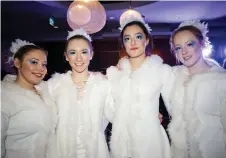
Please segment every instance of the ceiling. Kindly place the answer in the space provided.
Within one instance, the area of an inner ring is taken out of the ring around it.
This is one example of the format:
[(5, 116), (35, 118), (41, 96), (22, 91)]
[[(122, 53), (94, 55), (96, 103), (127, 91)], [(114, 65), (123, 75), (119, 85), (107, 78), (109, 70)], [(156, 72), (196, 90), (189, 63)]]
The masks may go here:
[[(119, 36), (119, 16), (131, 5), (132, 8), (138, 11), (145, 16), (145, 21), (149, 23), (152, 29), (152, 36), (159, 36), (170, 35), (173, 29), (175, 29), (181, 21), (192, 19), (199, 19), (208, 22), (210, 31), (210, 36), (226, 37), (226, 1), (149, 1), (100, 1), (100, 2), (106, 10), (107, 20), (105, 27), (99, 32), (92, 35), (93, 39), (100, 39)], [(50, 41), (65, 40), (67, 35), (67, 31), (71, 29), (67, 23), (67, 10), (72, 1), (1, 1), (1, 26), (2, 40), (7, 40), (11, 41), (18, 38), (34, 41)], [(49, 17), (55, 17), (55, 22), (59, 28), (55, 29), (49, 25)], [(110, 19), (110, 17), (114, 17), (114, 19)]]

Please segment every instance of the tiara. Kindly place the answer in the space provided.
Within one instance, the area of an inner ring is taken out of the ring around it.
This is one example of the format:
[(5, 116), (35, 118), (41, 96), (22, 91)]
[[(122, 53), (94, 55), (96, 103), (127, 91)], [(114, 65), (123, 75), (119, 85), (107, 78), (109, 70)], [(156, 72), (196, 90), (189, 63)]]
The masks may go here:
[(193, 26), (200, 30), (202, 32), (203, 36), (207, 36), (205, 35), (209, 32), (208, 29), (208, 24), (203, 23), (205, 22), (201, 23), (200, 20), (189, 20), (187, 21), (182, 22), (176, 30), (180, 29), (181, 27), (188, 26)]
[(123, 19), (122, 20), (120, 24), (119, 30), (122, 31), (125, 26), (129, 23), (134, 22), (132, 21), (137, 21), (142, 23), (144, 25), (148, 32), (151, 32), (152, 30), (148, 24), (146, 24), (141, 16), (139, 17), (135, 16), (132, 14), (128, 16)]
[(72, 31), (68, 31), (68, 33), (67, 40), (74, 36), (79, 35), (83, 36), (91, 42), (92, 42), (92, 39), (91, 38), (83, 28), (79, 28), (81, 29), (76, 29)]
[(16, 39), (14, 43), (13, 41), (11, 44), (10, 51), (12, 54), (12, 56), (8, 58), (7, 64), (8, 63), (9, 63), (14, 60), (15, 55), (20, 48), (25, 46), (28, 45), (36, 45), (33, 43), (31, 43), (27, 41), (19, 39)]

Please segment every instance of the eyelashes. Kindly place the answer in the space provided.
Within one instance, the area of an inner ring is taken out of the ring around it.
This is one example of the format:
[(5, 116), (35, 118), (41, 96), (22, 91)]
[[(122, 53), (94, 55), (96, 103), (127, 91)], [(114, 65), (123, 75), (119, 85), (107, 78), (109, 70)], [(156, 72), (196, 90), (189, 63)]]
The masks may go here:
[(75, 55), (77, 53), (75, 51), (71, 51), (67, 53), (70, 55)]
[[(32, 65), (38, 65), (39, 63), (39, 61), (33, 59), (29, 59), (31, 60), (28, 60), (28, 63)], [(47, 67), (47, 63), (43, 63), (42, 65), (43, 67)]]
[(130, 38), (128, 37), (124, 37), (123, 42), (124, 40), (124, 43), (128, 42)]
[(189, 41), (191, 42), (187, 42), (183, 48), (181, 46), (177, 46), (174, 48), (174, 52), (176, 53), (180, 53), (181, 52), (185, 50), (183, 49), (190, 50), (196, 47), (197, 46), (197, 42), (195, 41)]
[(33, 61), (32, 59), (28, 61), (30, 64), (37, 65), (38, 63), (38, 61), (34, 60)]
[(137, 34), (136, 37), (136, 39), (142, 40), (143, 39), (143, 35), (141, 34)]
[(44, 67), (47, 67), (47, 63), (41, 65)]
[(174, 52), (175, 50), (175, 54), (176, 53), (180, 52), (181, 48), (182, 47), (175, 47)]
[[(143, 34), (138, 34), (135, 36), (135, 40), (143, 40), (143, 36), (144, 38)], [(129, 36), (125, 36), (123, 39), (124, 43), (129, 42), (127, 41), (131, 40), (131, 37)]]
[[(76, 52), (75, 51), (71, 51), (67, 53), (72, 56), (72, 55), (76, 55)], [(82, 54), (88, 54), (88, 51), (82, 51)]]
[(82, 54), (87, 54), (89, 52), (87, 51), (83, 51)]
[(187, 44), (188, 47), (192, 47), (196, 46), (196, 42), (194, 41), (192, 41), (188, 43)]

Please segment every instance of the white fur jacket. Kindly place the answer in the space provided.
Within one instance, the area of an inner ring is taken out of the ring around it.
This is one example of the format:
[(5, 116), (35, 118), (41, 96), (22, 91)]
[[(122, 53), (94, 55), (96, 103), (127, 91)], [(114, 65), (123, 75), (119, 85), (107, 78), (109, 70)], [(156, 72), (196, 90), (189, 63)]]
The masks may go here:
[(166, 84), (173, 81), (173, 76), (171, 67), (162, 63), (162, 59), (156, 55), (152, 55), (145, 60), (141, 67), (134, 71), (132, 71), (131, 66), (128, 59), (123, 59), (120, 63), (120, 68), (123, 70), (119, 71), (116, 67), (111, 67), (107, 69), (107, 75), (109, 80), (112, 84), (112, 94), (115, 101), (115, 116), (113, 122), (112, 136), (110, 144), (112, 157), (117, 158), (129, 157), (136, 158), (168, 158), (171, 156), (169, 142), (166, 134), (163, 128), (160, 124), (158, 116), (159, 112), (159, 101), (160, 93), (162, 93), (165, 100), (168, 100), (169, 93), (171, 89), (171, 84)]
[[(110, 95), (110, 85), (103, 75), (99, 73), (91, 73), (86, 85), (83, 98), (81, 102), (78, 106), (77, 97), (77, 91), (76, 87), (71, 78), (71, 71), (66, 72), (68, 73), (62, 74), (55, 74), (51, 79), (47, 81), (50, 94), (56, 102), (58, 110), (58, 123), (56, 132), (57, 142), (56, 141), (57, 146), (58, 158), (80, 158), (79, 154), (80, 155), (86, 158), (109, 158), (109, 153), (105, 138), (104, 131), (106, 127), (106, 120), (105, 116), (108, 117), (108, 120), (111, 120), (113, 116), (113, 101)], [(78, 139), (82, 141), (83, 149), (77, 148)], [(82, 120), (83, 121), (79, 120), (81, 115)], [(82, 127), (83, 131), (79, 131)], [(80, 154), (81, 151), (84, 154)]]
[(47, 88), (43, 82), (36, 87), (40, 94), (40, 97), (32, 91), (25, 89), (14, 83), (13, 83), (16, 79), (16, 75), (6, 75), (3, 82), (1, 82), (1, 98), (2, 96), (1, 105), (1, 148), (1, 153), (2, 157), (11, 158), (46, 158), (46, 155), (49, 155), (51, 146), (54, 141), (54, 137), (57, 118), (56, 113), (56, 109), (55, 105), (50, 96)]
[(172, 142), (172, 150), (173, 158), (225, 158), (226, 156), (226, 74), (225, 70), (215, 65), (213, 65), (210, 72), (195, 75), (189, 79), (188, 74), (187, 68), (183, 66), (174, 67), (174, 71), (176, 75), (176, 77), (170, 99), (170, 106), (167, 107), (172, 117), (172, 120), (168, 128)]

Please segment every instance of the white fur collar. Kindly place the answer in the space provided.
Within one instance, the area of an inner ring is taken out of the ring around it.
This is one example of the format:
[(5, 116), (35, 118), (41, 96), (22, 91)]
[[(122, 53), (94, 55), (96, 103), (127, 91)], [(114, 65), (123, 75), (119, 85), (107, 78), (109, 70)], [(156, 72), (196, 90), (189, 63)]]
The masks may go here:
[[(145, 67), (149, 67), (147, 66), (152, 65), (156, 63), (161, 63), (163, 62), (162, 58), (157, 55), (152, 55), (148, 57), (146, 57), (146, 59), (143, 64), (142, 64), (140, 68), (139, 68), (136, 70), (143, 69)], [(129, 59), (122, 59), (119, 64), (119, 67), (123, 70), (132, 71), (132, 69)]]
[[(62, 77), (67, 81), (63, 84), (73, 84), (74, 85), (71, 75), (72, 75), (72, 71), (68, 71), (67, 73), (63, 74), (60, 74), (61, 75), (62, 75)], [(100, 78), (98, 79), (102, 78), (103, 79), (104, 78), (102, 74), (101, 73), (97, 73), (91, 72), (89, 71), (90, 76), (89, 77), (87, 81), (88, 84), (92, 82), (95, 78)], [(58, 77), (57, 76), (59, 75), (59, 74), (53, 74), (55, 75), (52, 77), (56, 76), (57, 79)]]
[(4, 77), (3, 81), (6, 82), (14, 82), (16, 80), (17, 76), (15, 75), (8, 74)]
[[(206, 74), (209, 73), (207, 74), (211, 73), (226, 72), (223, 68), (217, 65), (211, 64), (211, 66), (210, 71), (209, 71), (206, 73), (199, 73), (202, 74)], [(188, 68), (185, 66), (179, 66), (180, 70), (184, 75), (188, 76), (189, 74)], [(200, 75), (198, 74), (194, 75), (196, 76)]]
[[(31, 93), (32, 92), (33, 94), (33, 91), (28, 90), (23, 88), (17, 84), (14, 83), (17, 77), (17, 75), (8, 74), (4, 77), (3, 82), (7, 87), (7, 88), (12, 89), (13, 89), (14, 92), (19, 92), (23, 91), (27, 93)], [(37, 91), (41, 93), (41, 91), (42, 89), (40, 88), (45, 86), (43, 82), (43, 80), (40, 84), (36, 85), (35, 84), (35, 89), (36, 87)]]

